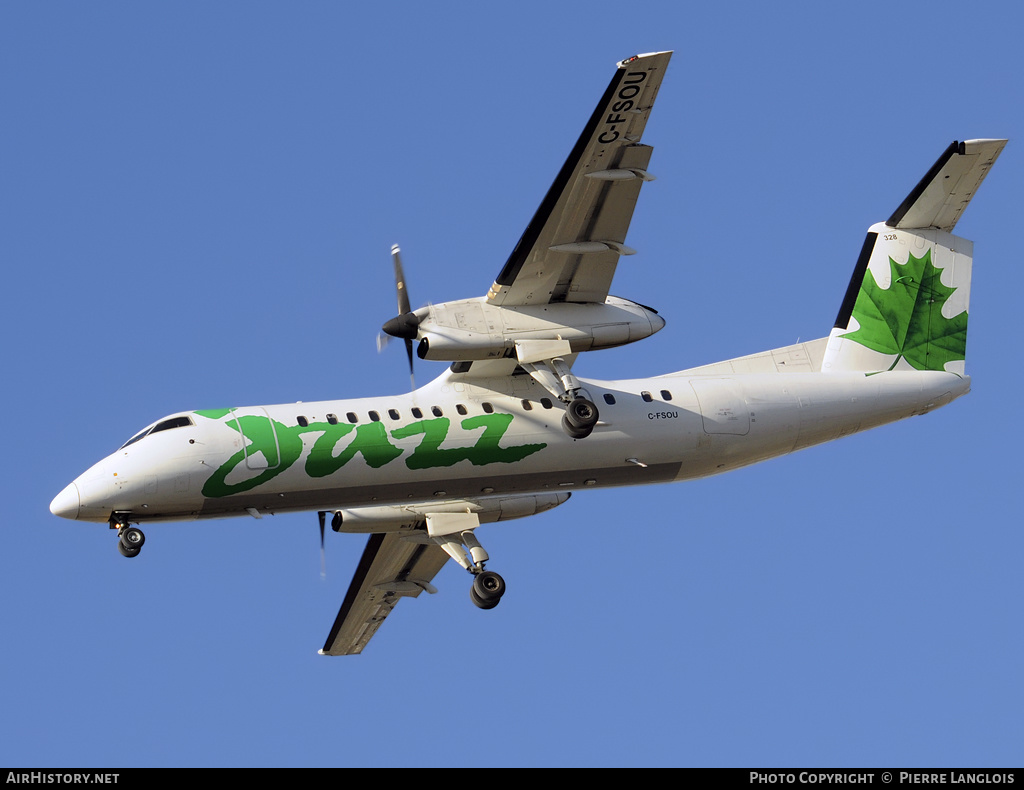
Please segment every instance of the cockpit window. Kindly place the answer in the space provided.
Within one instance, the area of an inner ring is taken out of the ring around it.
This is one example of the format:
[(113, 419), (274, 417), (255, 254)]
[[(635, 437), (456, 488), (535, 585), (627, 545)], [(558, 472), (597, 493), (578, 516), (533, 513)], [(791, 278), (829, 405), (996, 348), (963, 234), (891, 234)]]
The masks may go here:
[(144, 437), (150, 432), (151, 428), (146, 428), (134, 436), (125, 443), (120, 449), (123, 449), (128, 446), (138, 441)]
[(187, 416), (179, 416), (162, 421), (153, 427), (151, 433), (154, 433), (170, 429), (188, 426), (193, 424), (192, 419)]
[(137, 442), (149, 434), (171, 429), (193, 425), (194, 424), (191, 418), (187, 416), (178, 416), (161, 421), (154, 425), (145, 429), (134, 436), (119, 449), (123, 449), (128, 446)]

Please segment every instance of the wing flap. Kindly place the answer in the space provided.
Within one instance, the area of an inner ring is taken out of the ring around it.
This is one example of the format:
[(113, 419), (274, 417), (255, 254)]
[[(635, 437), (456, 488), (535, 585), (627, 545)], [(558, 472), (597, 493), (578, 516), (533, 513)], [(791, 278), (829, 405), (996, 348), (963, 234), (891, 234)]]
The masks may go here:
[(370, 535), (346, 596), (321, 653), (327, 655), (350, 655), (359, 654), (402, 597), (417, 597), (450, 557), (436, 544), (418, 541), (395, 533)]
[(984, 139), (952, 143), (886, 223), (890, 227), (905, 229), (923, 229), (936, 228), (950, 233), (1007, 142), (1001, 139)]
[(561, 170), (488, 294), (490, 303), (509, 306), (555, 302), (603, 302), (607, 296), (620, 254), (630, 253), (624, 242), (642, 183), (653, 178), (646, 172), (653, 148), (639, 143), (672, 52), (641, 55), (622, 62)]

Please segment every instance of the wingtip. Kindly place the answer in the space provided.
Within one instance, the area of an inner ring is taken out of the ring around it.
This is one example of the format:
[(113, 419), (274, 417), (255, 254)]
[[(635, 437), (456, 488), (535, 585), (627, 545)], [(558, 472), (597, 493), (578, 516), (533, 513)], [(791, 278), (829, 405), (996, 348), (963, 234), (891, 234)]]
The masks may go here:
[(958, 151), (961, 155), (966, 154), (989, 154), (993, 156), (993, 159), (999, 155), (1008, 142), (1007, 138), (980, 138), (966, 140), (961, 143)]
[(669, 55), (673, 54), (674, 50), (667, 50), (665, 51), (651, 52), (638, 54), (625, 59), (617, 63), (617, 67), (621, 68), (640, 59), (649, 58), (664, 55)]

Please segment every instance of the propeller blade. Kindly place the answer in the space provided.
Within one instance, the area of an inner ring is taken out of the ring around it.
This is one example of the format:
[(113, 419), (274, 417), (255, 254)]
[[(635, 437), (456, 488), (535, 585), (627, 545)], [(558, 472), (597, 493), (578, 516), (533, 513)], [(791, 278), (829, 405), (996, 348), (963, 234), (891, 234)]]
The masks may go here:
[(412, 312), (403, 269), (401, 262), (400, 250), (399, 245), (394, 244), (391, 251), (393, 260), (398, 301), (398, 314), (402, 316), (408, 313)]
[(325, 531), (325, 525), (326, 511), (318, 511), (320, 537), (321, 569), (321, 577), (325, 578), (326, 574), (325, 559), (325, 545), (324, 541)]
[[(417, 338), (420, 318), (412, 312), (404, 271), (402, 266), (399, 246), (395, 244), (392, 249), (398, 308), (398, 315), (384, 323), (382, 330), (386, 335), (402, 338), (411, 341)], [(380, 348), (380, 340), (378, 340), (378, 348)]]
[(391, 249), (393, 261), (399, 314), (382, 325), (382, 334), (378, 335), (377, 346), (379, 352), (387, 345), (388, 337), (404, 338), (409, 367), (411, 387), (415, 390), (413, 341), (418, 337), (420, 318), (412, 310), (401, 259), (400, 248), (396, 243)]
[(412, 390), (415, 390), (414, 372), (413, 365), (413, 343), (411, 339), (405, 339), (405, 345), (408, 358), (411, 386)]

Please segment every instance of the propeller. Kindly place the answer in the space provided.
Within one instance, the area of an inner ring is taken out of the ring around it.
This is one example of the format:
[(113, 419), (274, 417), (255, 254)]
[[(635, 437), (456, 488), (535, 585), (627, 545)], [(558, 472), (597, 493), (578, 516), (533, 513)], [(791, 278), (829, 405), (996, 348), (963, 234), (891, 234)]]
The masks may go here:
[[(399, 245), (395, 244), (391, 247), (395, 276), (398, 306), (398, 315), (383, 324), (382, 331), (388, 336), (404, 339), (409, 366), (411, 384), (415, 389), (413, 367), (413, 342), (417, 336), (419, 324), (421, 319), (412, 311), (402, 264)], [(380, 336), (378, 340), (378, 350), (382, 350), (387, 343), (387, 338)]]

